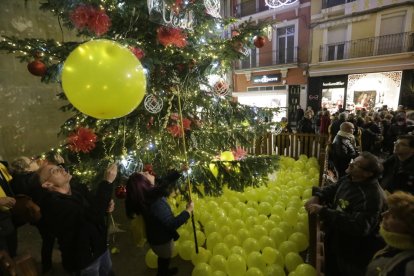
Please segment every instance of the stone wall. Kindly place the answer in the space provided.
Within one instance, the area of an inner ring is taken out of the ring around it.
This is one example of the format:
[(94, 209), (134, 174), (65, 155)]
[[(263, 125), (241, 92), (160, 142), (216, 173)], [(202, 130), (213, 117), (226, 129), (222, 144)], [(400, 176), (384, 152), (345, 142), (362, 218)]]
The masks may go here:
[[(22, 63), (12, 54), (0, 53), (0, 94), (1, 98), (0, 113), (2, 117), (0, 121), (0, 155), (2, 159), (10, 161), (16, 157), (23, 155), (30, 156), (39, 154), (59, 145), (59, 141), (63, 141), (64, 137), (57, 137), (61, 125), (71, 114), (59, 111), (59, 107), (66, 103), (56, 97), (61, 90), (59, 84), (45, 84), (40, 81), (40, 77), (35, 76), (28, 72), (26, 62)], [(0, 0), (0, 36), (16, 36), (20, 38), (37, 38), (63, 40), (68, 41), (77, 39), (73, 32), (65, 29), (61, 31), (56, 17), (50, 13), (39, 10), (41, 0)]]

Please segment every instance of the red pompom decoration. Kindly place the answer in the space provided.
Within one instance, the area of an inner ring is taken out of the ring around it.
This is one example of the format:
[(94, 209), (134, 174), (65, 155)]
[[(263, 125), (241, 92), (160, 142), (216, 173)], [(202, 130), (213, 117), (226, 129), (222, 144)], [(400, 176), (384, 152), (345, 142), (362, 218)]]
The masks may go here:
[(138, 59), (141, 60), (145, 55), (144, 51), (142, 49), (134, 47), (129, 47), (129, 48)]
[(258, 48), (262, 48), (265, 44), (265, 37), (263, 36), (256, 36), (254, 39), (254, 45)]
[(99, 9), (90, 5), (78, 5), (70, 14), (70, 18), (75, 27), (79, 29), (87, 28), (98, 36), (105, 34), (109, 29), (111, 25), (111, 20), (104, 10)]
[(181, 29), (175, 28), (171, 28), (162, 26), (157, 29), (157, 38), (160, 44), (161, 43), (164, 47), (171, 46), (169, 45), (175, 46), (179, 48), (184, 48), (187, 44), (187, 38), (186, 34), (183, 33)]
[(247, 156), (247, 153), (243, 148), (239, 147), (238, 147), (234, 150), (232, 150), (233, 155), (235, 160), (240, 160)]
[(118, 185), (115, 189), (115, 196), (119, 199), (124, 199), (126, 198), (127, 190), (125, 185)]
[(107, 14), (102, 10), (95, 10), (91, 15), (91, 16), (88, 23), (89, 30), (93, 32), (98, 36), (102, 35), (108, 32), (109, 29), (111, 25), (111, 20)]
[(45, 75), (47, 70), (47, 68), (45, 64), (41, 61), (40, 60), (37, 60), (30, 62), (27, 67), (29, 72), (34, 75), (37, 76), (41, 76), (41, 77)]
[(94, 12), (94, 7), (89, 5), (78, 5), (70, 14), (70, 18), (72, 22), (76, 28), (81, 29), (87, 27), (90, 19), (91, 14)]
[(68, 145), (70, 150), (74, 152), (79, 152), (88, 153), (93, 149), (95, 148), (97, 139), (97, 135), (91, 129), (87, 128), (79, 127), (75, 132), (71, 133), (67, 139)]

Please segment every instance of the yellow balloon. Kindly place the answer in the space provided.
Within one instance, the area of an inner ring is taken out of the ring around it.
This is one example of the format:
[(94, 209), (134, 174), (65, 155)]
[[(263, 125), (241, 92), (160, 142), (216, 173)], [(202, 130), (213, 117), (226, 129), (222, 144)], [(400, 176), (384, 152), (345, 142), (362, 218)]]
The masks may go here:
[(70, 103), (81, 112), (89, 116), (101, 119), (112, 119), (122, 117), (133, 111), (140, 103), (145, 95), (146, 87), (146, 79), (143, 68), (140, 62), (129, 49), (113, 41), (100, 39), (87, 42), (80, 45), (71, 52), (64, 64), (62, 74), (62, 83), (63, 89)]
[(214, 163), (210, 163), (209, 166), (210, 171), (212, 172), (213, 176), (217, 178), (218, 174), (218, 168)]
[(149, 249), (146, 254), (145, 257), (145, 261), (148, 267), (153, 269), (158, 267), (158, 258), (156, 254), (154, 253), (152, 249)]
[(220, 157), (221, 161), (234, 161), (234, 156), (232, 152), (230, 151), (226, 151), (222, 152)]

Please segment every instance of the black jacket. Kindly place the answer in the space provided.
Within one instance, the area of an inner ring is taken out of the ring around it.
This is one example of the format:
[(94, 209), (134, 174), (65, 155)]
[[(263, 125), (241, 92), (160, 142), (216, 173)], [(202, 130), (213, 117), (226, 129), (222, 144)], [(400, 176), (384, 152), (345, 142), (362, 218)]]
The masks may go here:
[(164, 244), (172, 240), (176, 240), (180, 237), (176, 230), (189, 219), (190, 215), (187, 211), (183, 211), (175, 218), (170, 207), (167, 202), (165, 197), (161, 197), (152, 203), (148, 211), (144, 215), (145, 226), (146, 226), (147, 239), (150, 245), (159, 245)]
[(333, 250), (335, 255), (347, 262), (365, 267), (373, 255), (384, 244), (377, 244), (376, 236), (381, 216), (383, 210), (384, 198), (383, 193), (376, 178), (365, 182), (352, 182), (349, 176), (345, 176), (336, 183), (325, 187), (314, 187), (313, 191), (313, 195), (318, 196), (328, 207), (323, 207), (319, 215), (323, 223), (326, 236), (327, 246), (327, 250)]
[(103, 180), (99, 185), (95, 195), (88, 191), (86, 186), (72, 187), (72, 195), (67, 195), (55, 192), (47, 192), (42, 199), (41, 204), (42, 215), (45, 223), (57, 237), (62, 255), (62, 265), (67, 271), (74, 272), (87, 267), (107, 250), (107, 235), (106, 212), (111, 198), (112, 190), (112, 185)]
[(414, 156), (402, 162), (394, 155), (391, 155), (383, 164), (384, 168), (383, 175), (381, 182), (382, 187), (392, 193), (397, 190), (408, 192), (414, 195)]
[(154, 195), (147, 195), (154, 199), (143, 213), (146, 229), (147, 239), (150, 245), (159, 245), (164, 244), (173, 239), (176, 240), (180, 237), (176, 230), (189, 219), (190, 215), (187, 211), (182, 211), (176, 218), (173, 214), (171, 209), (166, 200), (166, 198), (174, 188), (176, 181), (180, 178), (181, 174), (176, 171), (169, 171), (163, 178), (156, 178), (155, 183), (157, 187), (154, 191), (158, 196), (154, 197)]
[(352, 159), (357, 157), (358, 153), (357, 149), (349, 138), (340, 135), (336, 135), (331, 146), (330, 156), (329, 157), (333, 163), (338, 173), (338, 179), (346, 174), (345, 172), (351, 160)]

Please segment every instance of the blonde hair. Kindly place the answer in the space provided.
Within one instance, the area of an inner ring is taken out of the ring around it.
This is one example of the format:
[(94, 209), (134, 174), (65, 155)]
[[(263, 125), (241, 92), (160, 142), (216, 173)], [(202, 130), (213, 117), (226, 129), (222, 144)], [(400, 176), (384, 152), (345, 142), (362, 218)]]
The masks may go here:
[(30, 167), (30, 160), (28, 157), (22, 156), (13, 160), (10, 165), (10, 170), (13, 172), (19, 173), (23, 173), (28, 171)]
[(406, 224), (409, 230), (411, 235), (414, 236), (414, 195), (401, 191), (397, 191), (387, 197), (387, 201), (390, 212), (396, 217), (402, 221)]

